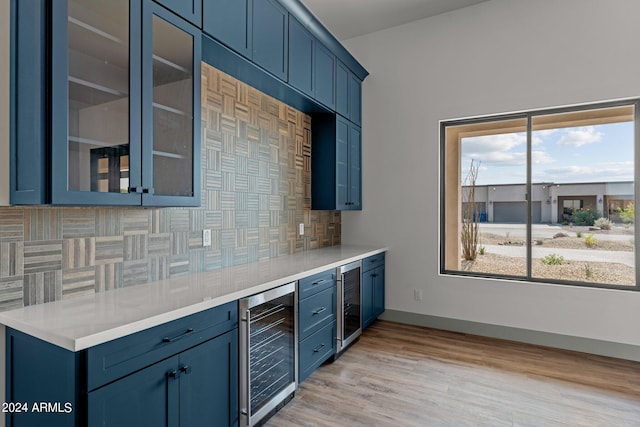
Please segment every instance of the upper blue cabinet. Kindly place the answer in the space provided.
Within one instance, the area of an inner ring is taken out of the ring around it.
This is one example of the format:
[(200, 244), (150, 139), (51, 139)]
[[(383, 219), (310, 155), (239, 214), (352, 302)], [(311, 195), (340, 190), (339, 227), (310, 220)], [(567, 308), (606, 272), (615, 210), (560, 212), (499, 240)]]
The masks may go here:
[(202, 0), (154, 0), (178, 15), (200, 28), (202, 27)]
[(289, 83), (294, 87), (306, 94), (313, 97), (315, 94), (315, 83), (314, 79), (315, 69), (315, 55), (316, 45), (314, 37), (290, 14), (289, 19)]
[(287, 81), (288, 69), (288, 13), (276, 0), (253, 0), (253, 28), (252, 35), (253, 41), (252, 45), (253, 51), (252, 58), (255, 63), (284, 81)]
[(338, 62), (336, 74), (336, 111), (343, 116), (359, 126), (361, 125), (361, 80), (342, 63)]
[(320, 43), (316, 41), (315, 50), (315, 58), (314, 67), (315, 73), (314, 77), (315, 83), (315, 98), (320, 102), (331, 109), (335, 109), (336, 101), (335, 79), (336, 69), (336, 57), (326, 48)]
[(252, 36), (253, 0), (203, 0), (203, 31), (235, 51), (239, 53), (247, 58), (251, 59), (252, 55)]
[(195, 206), (199, 204), (200, 178), (199, 166), (200, 138), (200, 35), (196, 28), (150, 0), (143, 1), (113, 0), (108, 1), (70, 0), (52, 8), (51, 104), (51, 203), (65, 205), (128, 205)]
[(289, 83), (293, 86), (331, 109), (335, 109), (335, 68), (336, 60), (334, 55), (311, 35), (291, 14), (289, 20)]

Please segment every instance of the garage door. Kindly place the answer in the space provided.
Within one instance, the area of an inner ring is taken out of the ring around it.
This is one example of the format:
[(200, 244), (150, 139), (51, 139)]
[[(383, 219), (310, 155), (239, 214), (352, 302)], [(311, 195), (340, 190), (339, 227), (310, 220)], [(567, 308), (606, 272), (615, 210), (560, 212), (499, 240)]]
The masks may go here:
[[(493, 206), (494, 222), (503, 223), (526, 223), (527, 219), (527, 202), (521, 201), (523, 202), (494, 202)], [(541, 223), (541, 202), (532, 202), (532, 223)]]

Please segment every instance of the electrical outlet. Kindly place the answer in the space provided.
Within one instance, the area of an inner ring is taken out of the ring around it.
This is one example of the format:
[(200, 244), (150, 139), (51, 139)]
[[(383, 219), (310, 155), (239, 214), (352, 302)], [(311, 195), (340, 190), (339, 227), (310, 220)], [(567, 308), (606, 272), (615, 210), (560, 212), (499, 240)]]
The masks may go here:
[(302, 236), (304, 235), (305, 229), (304, 223), (300, 223), (299, 226), (299, 235)]
[(422, 295), (422, 290), (420, 289), (414, 289), (414, 300), (418, 301), (422, 301), (423, 296)]
[(212, 245), (211, 236), (211, 229), (204, 229), (202, 235), (203, 247), (209, 247)]

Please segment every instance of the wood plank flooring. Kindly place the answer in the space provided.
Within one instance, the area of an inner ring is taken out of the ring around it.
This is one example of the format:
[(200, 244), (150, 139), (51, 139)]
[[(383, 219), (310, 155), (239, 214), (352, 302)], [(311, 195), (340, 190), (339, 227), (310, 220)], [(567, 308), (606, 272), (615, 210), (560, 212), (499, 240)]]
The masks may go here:
[(463, 334), (382, 321), (376, 321), (351, 348), (332, 364), (325, 364), (301, 384), (294, 399), (265, 424), (270, 427), (311, 426), (474, 426), (616, 426), (640, 426), (640, 363)]

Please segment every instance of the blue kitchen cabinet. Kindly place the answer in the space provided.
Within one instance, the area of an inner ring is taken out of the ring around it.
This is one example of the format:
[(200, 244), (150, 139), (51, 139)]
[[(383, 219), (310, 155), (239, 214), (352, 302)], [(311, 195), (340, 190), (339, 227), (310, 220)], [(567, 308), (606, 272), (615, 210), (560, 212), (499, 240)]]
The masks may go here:
[(361, 87), (362, 83), (360, 79), (353, 73), (342, 63), (338, 61), (336, 72), (336, 112), (345, 117), (357, 125), (361, 126), (361, 94), (362, 90)]
[(51, 180), (49, 203), (63, 205), (197, 206), (200, 202), (200, 56), (201, 34), (197, 28), (151, 0), (139, 1), (118, 0), (104, 1), (73, 0), (61, 3), (51, 10), (51, 37), (50, 124), (51, 154), (49, 171)]
[(336, 56), (332, 53), (317, 40), (315, 46), (314, 77), (315, 84), (314, 88), (316, 100), (333, 110), (336, 104), (335, 76), (336, 72)]
[(293, 16), (289, 15), (289, 53), (288, 57), (289, 75), (289, 84), (311, 97), (315, 96), (315, 82), (314, 78), (315, 70), (315, 55), (316, 43), (314, 38)]
[(88, 421), (90, 426), (118, 427), (161, 426), (189, 426), (238, 425), (237, 390), (237, 331), (234, 330), (141, 370), (120, 380), (88, 393)]
[(289, 20), (289, 84), (331, 109), (335, 109), (335, 56), (308, 32), (291, 14)]
[(11, 203), (16, 204), (46, 204), (47, 200), (46, 184), (48, 180), (47, 172), (47, 155), (46, 151), (47, 131), (44, 125), (47, 117), (47, 87), (45, 83), (47, 78), (47, 42), (46, 27), (47, 11), (46, 0), (12, 0), (11, 5), (11, 25), (12, 23), (10, 93), (11, 113), (10, 139), (11, 149)]
[(312, 146), (312, 209), (317, 210), (362, 210), (361, 193), (361, 131), (359, 127), (339, 115), (333, 114), (321, 114), (313, 116), (314, 128)]
[(361, 85), (362, 83), (359, 78), (352, 73), (350, 73), (349, 86), (349, 119), (354, 123), (359, 126), (361, 126)]
[(298, 352), (299, 359), (298, 374), (298, 382), (302, 382), (317, 368), (335, 354), (337, 345), (336, 336), (337, 305), (336, 270), (332, 269), (301, 279), (298, 283), (298, 333), (299, 337)]
[(177, 426), (179, 417), (179, 374), (178, 370), (179, 358), (176, 356), (157, 363), (111, 384), (88, 394), (88, 425), (93, 426), (115, 427), (134, 426), (155, 426), (162, 427)]
[(362, 323), (363, 329), (367, 327), (385, 311), (385, 254), (381, 253), (367, 258), (362, 261), (362, 291), (361, 295), (362, 299)]
[[(12, 329), (7, 329), (7, 402), (60, 402), (60, 411), (16, 413), (7, 417), (8, 426), (13, 427), (101, 425), (99, 426), (200, 426), (221, 425), (238, 426), (238, 332), (237, 301), (229, 303), (163, 324), (77, 352), (69, 351)], [(67, 401), (71, 408), (65, 412)]]
[[(86, 424), (83, 417), (85, 405), (76, 392), (81, 381), (82, 373), (80, 366), (80, 354), (71, 352), (10, 328), (6, 328), (6, 365), (5, 402), (20, 403), (20, 407), (3, 414), (7, 427), (38, 427), (42, 426), (61, 427), (73, 427)], [(39, 405), (39, 402), (58, 404), (55, 411), (43, 411), (33, 410), (33, 404)], [(21, 405), (27, 403), (26, 407)]]
[(348, 209), (355, 210), (359, 210), (362, 208), (361, 197), (361, 143), (362, 139), (361, 134), (361, 128), (349, 122), (349, 131), (348, 148), (349, 152), (348, 159), (348, 163), (349, 173), (347, 178), (349, 187), (348, 190), (347, 200), (345, 204)]
[(203, 0), (203, 31), (225, 45), (247, 58), (251, 59), (252, 53), (253, 0)]
[(252, 56), (253, 62), (282, 80), (287, 82), (288, 70), (288, 12), (275, 0), (253, 0), (252, 39), (252, 47), (253, 51)]

